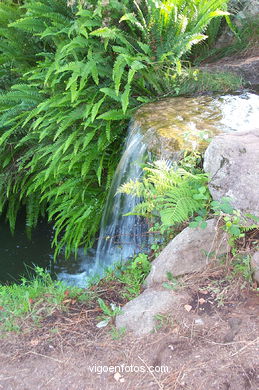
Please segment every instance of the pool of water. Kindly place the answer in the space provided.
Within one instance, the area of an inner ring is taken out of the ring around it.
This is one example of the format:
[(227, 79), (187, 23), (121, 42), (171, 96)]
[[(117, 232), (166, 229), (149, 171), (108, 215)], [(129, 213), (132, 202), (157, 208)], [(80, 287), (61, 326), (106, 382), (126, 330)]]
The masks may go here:
[(61, 253), (54, 262), (54, 250), (51, 245), (54, 233), (53, 228), (46, 220), (42, 219), (34, 230), (31, 238), (28, 238), (25, 228), (25, 213), (21, 213), (18, 217), (14, 234), (11, 233), (9, 226), (3, 217), (0, 218), (0, 283), (6, 283), (19, 282), (21, 276), (30, 277), (34, 272), (35, 266), (39, 266), (49, 271), (54, 279), (66, 279), (63, 275), (71, 275), (70, 285), (73, 281), (73, 275), (81, 272), (91, 265), (94, 257), (94, 250), (90, 250), (86, 253), (83, 249), (80, 249), (76, 258), (72, 256), (68, 259)]
[(31, 239), (28, 238), (25, 229), (25, 215), (21, 214), (18, 218), (14, 235), (11, 234), (9, 226), (5, 221), (3, 217), (0, 220), (0, 283), (7, 282), (17, 281), (21, 275), (27, 276), (32, 273), (35, 264), (36, 265), (53, 271), (53, 251), (51, 248), (51, 243), (53, 231), (51, 227), (43, 220), (40, 221), (37, 227), (33, 232)]

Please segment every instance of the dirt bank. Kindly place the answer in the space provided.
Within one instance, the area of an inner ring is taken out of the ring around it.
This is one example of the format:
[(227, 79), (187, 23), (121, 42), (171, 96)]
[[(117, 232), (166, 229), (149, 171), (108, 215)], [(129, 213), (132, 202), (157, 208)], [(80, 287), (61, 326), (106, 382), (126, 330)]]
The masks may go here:
[[(101, 309), (71, 301), (68, 312), (57, 312), (47, 318), (37, 327), (24, 322), (23, 332), (19, 334), (10, 334), (0, 340), (0, 355), (1, 359), (0, 378), (0, 389), (9, 390), (34, 390), (38, 389), (59, 390), (113, 390), (117, 389), (140, 390), (162, 390), (255, 390), (259, 388), (259, 297), (257, 292), (247, 288), (242, 279), (229, 280), (220, 268), (207, 271), (186, 280), (182, 291), (186, 297), (186, 301), (179, 311), (168, 317), (161, 316), (157, 321), (157, 329), (148, 337), (137, 339), (128, 334), (114, 340), (115, 334), (112, 327), (99, 330), (96, 326)], [(150, 366), (157, 367), (155, 373)]]

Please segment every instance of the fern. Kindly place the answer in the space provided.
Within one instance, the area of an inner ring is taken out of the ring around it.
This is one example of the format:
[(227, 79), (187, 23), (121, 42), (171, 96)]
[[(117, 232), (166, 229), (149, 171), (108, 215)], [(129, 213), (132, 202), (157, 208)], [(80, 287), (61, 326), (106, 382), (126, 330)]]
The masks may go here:
[(163, 196), (158, 197), (157, 202), (157, 207), (159, 211), (161, 219), (163, 225), (170, 226), (176, 223), (180, 223), (188, 220), (193, 214), (199, 210), (204, 207), (204, 203), (194, 199), (193, 196), (195, 194), (190, 183), (184, 183), (184, 184), (177, 186), (168, 192)]
[(142, 199), (132, 212), (126, 215), (140, 215), (149, 218), (153, 218), (159, 216), (163, 226), (169, 226), (186, 221), (195, 213), (206, 207), (209, 199), (209, 194), (208, 190), (205, 186), (208, 180), (207, 176), (201, 173), (193, 175), (182, 168), (175, 166), (169, 168), (164, 160), (158, 160), (150, 167), (144, 168), (145, 175), (141, 181), (131, 181), (121, 186), (118, 191), (124, 193), (129, 194)]
[(22, 5), (10, 0), (0, 4), (0, 181), (0, 211), (5, 212), (13, 231), (19, 207), (27, 207), (27, 230), (29, 231), (36, 225), (39, 215), (45, 213), (55, 228), (54, 244), (57, 253), (65, 246), (67, 255), (82, 245), (88, 246), (92, 243), (98, 228), (107, 191), (119, 157), (129, 118), (140, 104), (167, 94), (173, 94), (176, 77), (181, 70), (181, 59), (189, 53), (193, 45), (205, 38), (204, 32), (210, 21), (223, 15), (216, 10), (225, 8), (226, 0), (159, 1), (155, 0), (131, 1), (120, 1), (114, 0), (103, 6), (101, 1), (81, 1), (68, 7), (66, 0), (24, 0)]

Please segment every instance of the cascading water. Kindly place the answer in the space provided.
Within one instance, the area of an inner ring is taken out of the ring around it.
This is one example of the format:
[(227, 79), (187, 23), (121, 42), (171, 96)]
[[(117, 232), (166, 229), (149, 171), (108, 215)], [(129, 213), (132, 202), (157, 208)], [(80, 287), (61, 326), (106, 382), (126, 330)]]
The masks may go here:
[(54, 264), (53, 259), (53, 250), (51, 246), (53, 231), (46, 221), (42, 221), (34, 232), (32, 242), (28, 241), (24, 232), (24, 215), (20, 215), (15, 236), (11, 235), (8, 225), (2, 220), (0, 224), (0, 252), (2, 281), (17, 279), (23, 274), (27, 275), (26, 266), (33, 266), (36, 260), (38, 265), (48, 268), (52, 273), (68, 283), (84, 287), (88, 276), (101, 273), (104, 267), (131, 256), (150, 243), (147, 239), (146, 228), (138, 217), (122, 217), (134, 207), (136, 200), (116, 193), (119, 185), (124, 183), (131, 179), (137, 179), (141, 173), (141, 165), (150, 151), (162, 158), (172, 158), (172, 150), (183, 150), (188, 144), (194, 147), (211, 132), (216, 131), (230, 132), (234, 131), (251, 130), (258, 128), (259, 118), (258, 110), (259, 106), (259, 94), (251, 93), (240, 94), (217, 96), (212, 97), (206, 96), (191, 98), (172, 98), (145, 105), (136, 113), (135, 120), (131, 124), (123, 155), (115, 174), (102, 221), (102, 225), (98, 246), (85, 253), (83, 249), (79, 249), (77, 258), (66, 261), (61, 254)]
[(89, 251), (85, 256), (79, 250), (79, 254), (81, 263), (80, 268), (83, 272), (79, 274), (72, 275), (65, 272), (59, 273), (59, 278), (73, 284), (81, 286), (85, 286), (87, 277), (102, 276), (106, 267), (111, 265), (130, 258), (144, 249), (148, 243), (147, 226), (143, 218), (135, 215), (123, 216), (132, 211), (139, 200), (135, 197), (116, 192), (120, 186), (130, 180), (136, 180), (142, 175), (142, 167), (148, 156), (147, 146), (144, 142), (144, 136), (139, 126), (133, 121), (129, 127), (128, 134), (123, 153), (114, 175), (106, 203), (102, 219), (98, 242), (96, 250)]
[(132, 211), (139, 201), (136, 197), (129, 196), (121, 193), (117, 193), (118, 188), (124, 183), (130, 180), (137, 180), (141, 175), (142, 171), (142, 167), (147, 155), (147, 147), (143, 142), (143, 137), (138, 126), (134, 127), (134, 123), (129, 128), (129, 132), (123, 154), (115, 173), (102, 218), (100, 233), (97, 249), (95, 266), (97, 271), (102, 267), (128, 258), (132, 256), (143, 248), (143, 243), (147, 240), (143, 240), (144, 234), (148, 230), (143, 218), (133, 215), (125, 217), (124, 215)]

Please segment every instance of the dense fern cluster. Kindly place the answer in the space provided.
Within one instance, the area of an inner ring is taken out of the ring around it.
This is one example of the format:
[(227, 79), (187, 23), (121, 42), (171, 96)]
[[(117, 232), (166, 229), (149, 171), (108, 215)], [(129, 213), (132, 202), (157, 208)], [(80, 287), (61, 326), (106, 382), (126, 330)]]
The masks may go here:
[(25, 0), (21, 3), (8, 0), (0, 3), (0, 105), (0, 213), (5, 211), (13, 231), (18, 210), (22, 206), (27, 207), (27, 226), (28, 232), (36, 225), (39, 215), (46, 213), (55, 225), (54, 243), (58, 251), (65, 245), (67, 254), (84, 244), (89, 245), (98, 228), (103, 204), (118, 159), (128, 120), (137, 106), (164, 94), (174, 94), (172, 86), (176, 76), (181, 72), (181, 58), (197, 43), (206, 38), (203, 33), (212, 19), (225, 14), (226, 0), (125, 1), (111, 0), (107, 2), (91, 0), (67, 7), (67, 0)]

